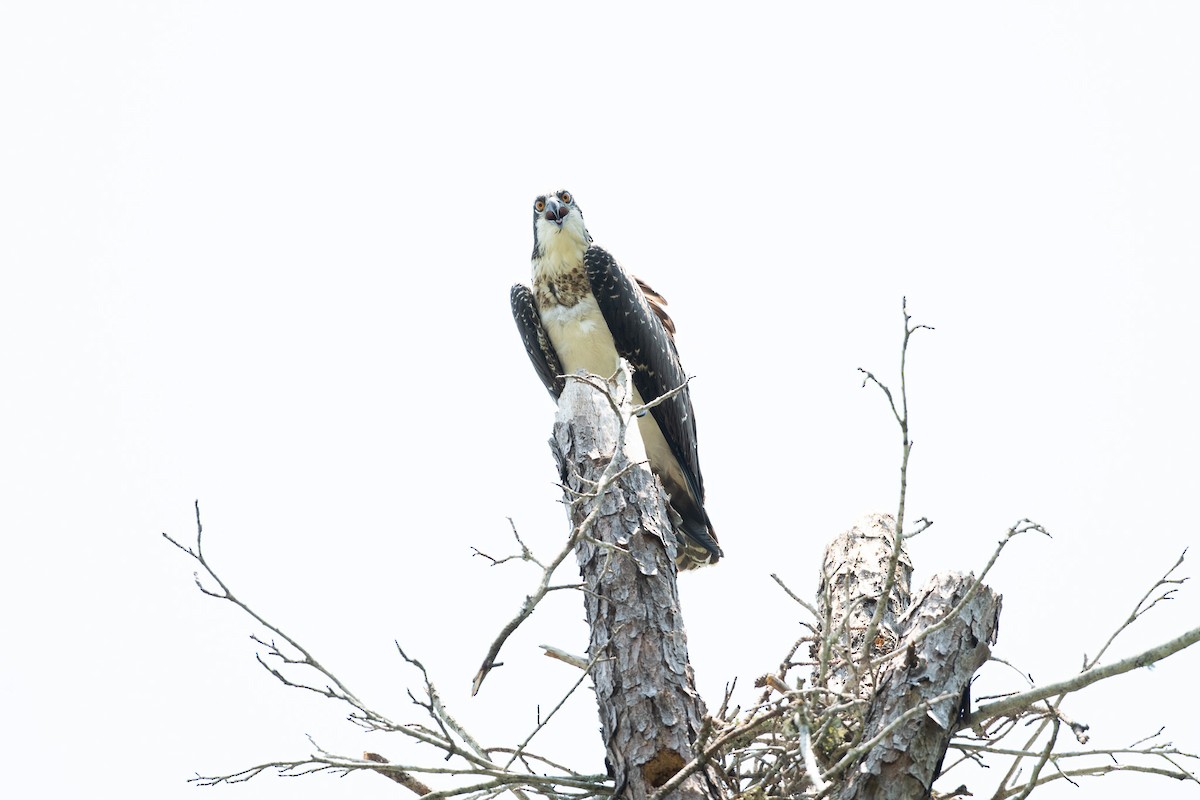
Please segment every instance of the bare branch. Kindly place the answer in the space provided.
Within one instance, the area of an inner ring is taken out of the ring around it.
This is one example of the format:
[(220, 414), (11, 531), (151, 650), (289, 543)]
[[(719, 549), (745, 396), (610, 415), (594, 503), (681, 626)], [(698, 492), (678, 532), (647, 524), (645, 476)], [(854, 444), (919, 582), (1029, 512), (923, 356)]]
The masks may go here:
[[(409, 772), (398, 768), (384, 769), (380, 768), (376, 771), (409, 789), (419, 796), (429, 794), (432, 790), (425, 784), (414, 777)], [(379, 754), (368, 752), (363, 752), (363, 760), (385, 764), (390, 764), (389, 760)]]
[[(1064, 779), (1069, 780), (1074, 777), (1096, 777), (1117, 772), (1131, 772), (1153, 774), (1178, 780), (1197, 780), (1194, 776), (1185, 770), (1170, 770), (1147, 766), (1127, 764), (1106, 764), (1060, 772), (1054, 775), (1040, 778), (1034, 785), (1041, 786), (1056, 780)], [(992, 800), (1005, 800), (1024, 791), (1024, 787), (997, 792)]]
[(900, 370), (901, 401), (902, 413), (898, 411), (890, 390), (869, 372), (859, 369), (871, 380), (884, 391), (894, 415), (901, 429), (903, 447), (900, 474), (900, 492), (895, 524), (895, 539), (883, 589), (879, 595), (885, 600), (877, 605), (875, 612), (867, 627), (860, 658), (865, 666), (871, 662), (872, 648), (880, 625), (887, 611), (887, 600), (891, 595), (905, 536), (904, 530), (907, 484), (907, 472), (912, 445), (909, 433), (906, 364), (909, 342), (913, 333), (921, 329), (933, 330), (931, 326), (922, 325), (912, 326), (905, 296), (902, 300), (902, 311), (904, 319), (904, 334), (902, 346)]
[(536, 735), (541, 731), (589, 676), (592, 668), (599, 659), (594, 659), (584, 665), (582, 674), (545, 718), (539, 721), (535, 729), (518, 746), (505, 766), (505, 769), (509, 767), (524, 753), (525, 749)]
[(1030, 778), (1025, 787), (1017, 797), (1017, 800), (1025, 800), (1035, 787), (1042, 770), (1049, 759), (1056, 743), (1060, 727), (1059, 719), (1055, 718), (1052, 722), (1052, 728), (1051, 733), (1037, 763), (1035, 765)]
[[(997, 561), (1000, 554), (1011, 539), (1018, 535), (1033, 530), (1044, 534), (1049, 537), (1050, 535), (1042, 526), (1027, 519), (1022, 519), (1013, 525), (998, 543), (989, 560), (978, 577), (973, 580), (968, 590), (956, 606), (939, 622), (920, 632), (911, 644), (918, 645), (928, 637), (941, 631), (954, 622), (962, 611), (973, 599), (983, 585), (984, 579)], [(872, 666), (877, 667), (899, 654), (900, 648), (874, 658)], [(903, 647), (909, 646), (910, 642), (904, 642)]]
[[(1153, 596), (1159, 588), (1165, 585), (1179, 585), (1183, 579), (1171, 579), (1171, 575), (1182, 562), (1186, 553), (1186, 549), (1176, 562), (1146, 593), (1139, 601), (1126, 621), (1119, 626), (1096, 655), (1090, 658), (1085, 656), (1081, 675), (1096, 665), (1118, 635), (1144, 613), (1157, 604), (1158, 599), (1168, 599), (1175, 592), (1174, 588), (1166, 590), (1161, 597), (1152, 601), (1147, 606), (1147, 599)], [(1070, 721), (1060, 712), (1060, 707), (1066, 696), (1064, 692), (1052, 702), (1046, 702), (1048, 714), (1044, 717), (1026, 743), (1026, 749), (1032, 746), (1052, 719), (1062, 719), (1068, 722), (1077, 740), (1083, 745), (1088, 741), (1086, 725)], [(1021, 757), (1015, 757), (1000, 785), (1005, 786), (1016, 772), (1021, 762)]]
[(546, 656), (559, 660), (585, 671), (589, 669), (591, 663), (586, 659), (550, 645), (539, 645)]
[[(536, 607), (551, 589), (550, 583), (555, 572), (595, 522), (600, 506), (596, 505), (582, 523), (575, 527), (565, 545), (544, 569), (542, 577), (533, 594), (527, 596), (516, 616), (506, 624), (491, 645), (473, 681), (472, 695), (477, 695), (482, 684), (488, 673), (498, 665), (495, 660), (506, 641), (532, 613)], [(630, 470), (639, 466), (640, 462), (624, 461), (620, 459), (613, 459), (596, 482), (594, 492), (571, 492), (575, 497), (572, 506), (603, 495)], [(620, 402), (609, 391), (607, 382), (595, 375), (573, 375), (569, 377), (594, 389), (606, 399), (619, 419), (618, 448), (623, 447), (631, 415), (622, 414)], [(636, 408), (649, 408), (686, 388), (686, 383), (653, 402)]]
[(1195, 628), (1171, 640), (1132, 656), (1102, 667), (1095, 667), (1068, 679), (1020, 693), (980, 707), (962, 726), (978, 726), (993, 718), (1023, 711), (1035, 703), (1051, 697), (1076, 691), (1091, 684), (1137, 668), (1153, 664), (1200, 641), (1200, 628)]
[(800, 750), (805, 767), (815, 790), (820, 794), (825, 793), (829, 790), (830, 786), (828, 782), (822, 778), (820, 769), (813, 752), (810, 734), (807, 726), (802, 724), (797, 728), (800, 741)]
[(575, 544), (584, 529), (582, 525), (572, 533), (565, 545), (543, 570), (543, 574), (539, 583), (533, 594), (527, 596), (516, 616), (505, 625), (492, 643), (473, 681), (472, 695), (477, 695), (482, 684), (488, 673), (499, 664), (495, 660), (506, 641), (533, 612), (537, 605), (548, 593), (553, 574), (574, 548)]
[(1142, 616), (1162, 601), (1171, 600), (1177, 588), (1167, 589), (1158, 594), (1165, 586), (1177, 587), (1186, 582), (1187, 578), (1171, 578), (1172, 573), (1181, 566), (1185, 559), (1187, 550), (1185, 549), (1180, 555), (1177, 560), (1163, 576), (1156, 581), (1138, 602), (1129, 616), (1113, 633), (1095, 656), (1085, 663), (1085, 669), (1096, 664), (1119, 635)]
[[(272, 635), (268, 637), (252, 633), (251, 639), (266, 651), (255, 654), (256, 660), (283, 685), (310, 691), (353, 707), (349, 720), (367, 730), (393, 732), (442, 750), (447, 760), (457, 758), (464, 762), (442, 767), (389, 763), (379, 754), (365, 754), (363, 759), (348, 758), (329, 753), (320, 748), (306, 760), (267, 762), (228, 775), (195, 777), (192, 781), (204, 785), (244, 782), (268, 770), (286, 777), (322, 772), (345, 774), (363, 769), (382, 773), (424, 797), (464, 797), (509, 791), (520, 800), (527, 800), (529, 790), (551, 797), (563, 797), (562, 789), (572, 789), (576, 799), (611, 793), (611, 785), (604, 776), (540, 774), (503, 767), (493, 762), (487, 750), (448, 712), (422, 663), (404, 652), (397, 641), (396, 647), (403, 659), (421, 673), (427, 702), (408, 694), (428, 715), (437, 729), (417, 724), (398, 724), (368, 707), (302, 645), (241, 601), (213, 569), (202, 549), (203, 528), (196, 503), (197, 541), (194, 548), (185, 546), (164, 533), (166, 539), (202, 566), (211, 589), (196, 575), (196, 583), (204, 594), (235, 604)], [(423, 774), (484, 777), (486, 781), (434, 791), (412, 775)], [(273, 660), (290, 669), (307, 669), (320, 678), (317, 682), (295, 680), (269, 661)], [(522, 765), (530, 760), (553, 764), (537, 754), (521, 753)]]
[(816, 619), (820, 618), (820, 614), (815, 606), (799, 597), (782, 581), (777, 574), (771, 572), (770, 576), (783, 590), (789, 597), (806, 610)]
[(787, 706), (782, 705), (755, 717), (745, 724), (727, 732), (717, 739), (683, 767), (669, 780), (663, 784), (650, 796), (649, 800), (660, 800), (675, 790), (689, 777), (704, 767), (714, 755), (730, 742), (764, 727), (768, 722), (781, 716), (788, 711)]
[(945, 693), (936, 696), (915, 706), (898, 716), (885, 726), (874, 736), (850, 750), (822, 776), (827, 779), (839, 775), (865, 754), (888, 737), (902, 725), (914, 718), (930, 713), (935, 705), (955, 697), (955, 693)]
[[(329, 681), (336, 690), (331, 689), (326, 691), (311, 689), (328, 697), (346, 702), (362, 713), (368, 711), (361, 701), (334, 675), (322, 665), (301, 645), (277, 627), (262, 617), (237, 597), (211, 567), (203, 553), (202, 546), (203, 528), (200, 513), (199, 500), (194, 503), (197, 530), (196, 549), (192, 549), (182, 545), (164, 532), (162, 536), (197, 562), (220, 589), (219, 593), (206, 589), (197, 576), (196, 583), (205, 594), (228, 601), (238, 607), (262, 626), (284, 641), (301, 655), (301, 659), (284, 659), (288, 663), (302, 665), (313, 669)], [(271, 645), (272, 652), (283, 658), (278, 649)], [(278, 674), (264, 663), (265, 667), (282, 679)], [(252, 636), (260, 645), (263, 640)]]

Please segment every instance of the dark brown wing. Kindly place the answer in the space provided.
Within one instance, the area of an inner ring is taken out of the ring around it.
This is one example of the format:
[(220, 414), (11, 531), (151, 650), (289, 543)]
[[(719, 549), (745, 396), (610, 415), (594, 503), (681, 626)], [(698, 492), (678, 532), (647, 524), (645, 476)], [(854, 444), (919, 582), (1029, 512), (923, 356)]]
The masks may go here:
[[(663, 308), (665, 300), (645, 284), (629, 275), (610, 254), (593, 244), (584, 255), (584, 265), (593, 294), (613, 337), (617, 352), (632, 365), (634, 383), (644, 401), (649, 402), (685, 384), (686, 376), (679, 359), (673, 338), (674, 326)], [(684, 519), (684, 531), (705, 549), (713, 561), (722, 554), (704, 508), (704, 485), (699, 463), (696, 426), (688, 389), (684, 390), (649, 410), (659, 426), (687, 481), (688, 498), (672, 496), (672, 504)]]
[(561, 364), (542, 323), (537, 309), (533, 292), (527, 285), (515, 284), (510, 291), (510, 300), (515, 321), (530, 360), (543, 383), (553, 398), (557, 400), (563, 390), (565, 381)]
[(650, 287), (647, 283), (637, 276), (632, 276), (646, 298), (651, 308), (662, 323), (667, 332), (673, 337), (676, 331), (673, 321), (665, 309), (667, 302), (663, 296)]

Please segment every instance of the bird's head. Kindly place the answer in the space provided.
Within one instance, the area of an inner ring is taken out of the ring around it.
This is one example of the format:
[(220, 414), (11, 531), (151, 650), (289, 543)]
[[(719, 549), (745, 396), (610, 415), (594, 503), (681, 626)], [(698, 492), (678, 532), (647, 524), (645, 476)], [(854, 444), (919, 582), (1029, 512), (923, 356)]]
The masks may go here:
[(575, 202), (574, 196), (567, 190), (558, 191), (538, 196), (533, 203), (534, 250), (533, 257), (537, 259), (555, 252), (586, 249), (591, 240), (585, 225), (581, 211)]

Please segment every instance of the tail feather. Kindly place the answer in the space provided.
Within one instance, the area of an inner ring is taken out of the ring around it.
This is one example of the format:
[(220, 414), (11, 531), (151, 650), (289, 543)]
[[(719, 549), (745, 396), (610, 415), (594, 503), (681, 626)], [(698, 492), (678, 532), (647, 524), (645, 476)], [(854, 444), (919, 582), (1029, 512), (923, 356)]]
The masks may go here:
[(679, 545), (676, 561), (678, 569), (683, 570), (690, 569), (709, 564), (715, 564), (723, 555), (710, 520), (703, 508), (692, 503), (687, 503), (691, 508), (676, 508), (682, 518), (676, 526), (676, 534)]

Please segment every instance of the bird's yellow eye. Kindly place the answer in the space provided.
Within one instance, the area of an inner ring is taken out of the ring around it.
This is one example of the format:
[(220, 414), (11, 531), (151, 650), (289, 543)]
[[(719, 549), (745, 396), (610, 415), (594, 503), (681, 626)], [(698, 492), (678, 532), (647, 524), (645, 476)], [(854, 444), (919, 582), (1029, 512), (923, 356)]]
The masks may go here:
[(562, 203), (566, 204), (570, 204), (572, 200), (572, 197), (570, 193), (564, 190), (559, 192), (559, 199)]
[(535, 201), (534, 206), (535, 212), (540, 213), (545, 210), (546, 204), (544, 197), (538, 197)]

